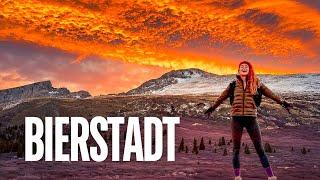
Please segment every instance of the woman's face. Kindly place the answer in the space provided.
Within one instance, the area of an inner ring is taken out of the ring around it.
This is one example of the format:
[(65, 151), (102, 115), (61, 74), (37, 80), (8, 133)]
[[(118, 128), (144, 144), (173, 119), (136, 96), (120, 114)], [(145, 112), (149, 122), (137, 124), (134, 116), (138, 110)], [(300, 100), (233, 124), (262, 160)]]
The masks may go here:
[(248, 75), (249, 71), (249, 66), (248, 65), (244, 63), (245, 64), (241, 64), (238, 71), (239, 71), (239, 75), (244, 76)]

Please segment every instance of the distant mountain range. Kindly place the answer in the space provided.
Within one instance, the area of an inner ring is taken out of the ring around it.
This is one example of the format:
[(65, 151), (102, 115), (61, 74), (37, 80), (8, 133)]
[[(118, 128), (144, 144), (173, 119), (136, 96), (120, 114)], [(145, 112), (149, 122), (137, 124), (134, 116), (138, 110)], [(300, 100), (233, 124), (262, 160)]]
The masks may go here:
[[(150, 80), (144, 83), (138, 87), (127, 92), (122, 94), (131, 95), (153, 94), (162, 95), (169, 95), (192, 94), (220, 94), (228, 85), (231, 82), (235, 79), (235, 75), (218, 75), (206, 72), (202, 70), (193, 68), (191, 69), (174, 70), (164, 74), (159, 78)], [(304, 74), (282, 75), (265, 75), (258, 75), (262, 81), (264, 83), (271, 89), (275, 92), (280, 93), (319, 93), (320, 85), (320, 74)]]
[[(195, 94), (220, 94), (228, 85), (231, 82), (235, 79), (235, 75), (217, 75), (198, 69), (192, 68), (190, 69), (174, 70), (164, 74), (160, 77), (156, 79), (152, 79), (140, 85), (140, 86), (125, 93), (120, 93), (120, 95), (149, 95), (153, 94), (158, 95), (172, 95)], [(44, 81), (8, 89), (0, 90), (0, 105), (17, 103), (24, 101), (28, 99), (45, 97), (66, 98), (86, 98), (91, 96), (89, 92), (85, 91), (71, 92), (66, 88), (57, 88), (53, 87), (51, 81)], [(307, 94), (320, 93), (320, 74), (296, 74), (292, 75), (259, 75), (263, 83), (265, 83), (272, 91), (279, 93), (292, 93)]]
[(75, 98), (84, 98), (89, 97), (91, 96), (89, 92), (85, 91), (71, 92), (66, 88), (54, 88), (52, 85), (51, 81), (43, 81), (41, 82), (37, 82), (35, 83), (22, 86), (8, 89), (0, 90), (0, 104), (3, 103), (21, 101), (32, 98), (49, 97), (56, 97)]

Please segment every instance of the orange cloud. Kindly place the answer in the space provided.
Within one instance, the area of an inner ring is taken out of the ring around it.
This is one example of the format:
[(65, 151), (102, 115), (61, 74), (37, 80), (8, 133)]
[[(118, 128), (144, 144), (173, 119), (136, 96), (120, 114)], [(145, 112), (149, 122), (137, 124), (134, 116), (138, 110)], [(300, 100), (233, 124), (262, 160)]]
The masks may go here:
[(275, 73), (319, 72), (319, 63), (320, 52), (315, 47), (319, 47), (320, 19), (319, 11), (307, 5), (295, 1), (285, 0), (280, 1), (232, 0), (217, 1), (213, 0), (193, 1), (172, 1), (124, 0), (114, 1), (88, 0), (70, 1), (48, 0), (44, 1), (30, 0), (8, 0), (0, 2), (0, 39), (11, 39), (29, 41), (40, 45), (58, 48), (65, 51), (80, 54), (79, 59), (91, 55), (97, 55), (106, 59), (112, 59), (130, 63), (158, 66), (163, 68), (176, 69), (195, 67), (219, 74), (234, 73), (237, 62), (241, 59), (251, 59), (257, 66), (258, 72)]

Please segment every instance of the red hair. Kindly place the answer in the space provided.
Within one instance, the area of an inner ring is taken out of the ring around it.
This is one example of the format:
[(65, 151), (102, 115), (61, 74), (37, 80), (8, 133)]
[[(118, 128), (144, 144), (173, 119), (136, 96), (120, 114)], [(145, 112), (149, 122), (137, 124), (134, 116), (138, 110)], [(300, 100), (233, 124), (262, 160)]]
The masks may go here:
[(238, 70), (239, 71), (241, 63), (242, 64), (247, 64), (249, 67), (249, 71), (246, 78), (248, 87), (251, 94), (255, 94), (257, 90), (258, 86), (258, 79), (254, 71), (254, 69), (251, 63), (247, 61), (243, 61), (239, 63)]

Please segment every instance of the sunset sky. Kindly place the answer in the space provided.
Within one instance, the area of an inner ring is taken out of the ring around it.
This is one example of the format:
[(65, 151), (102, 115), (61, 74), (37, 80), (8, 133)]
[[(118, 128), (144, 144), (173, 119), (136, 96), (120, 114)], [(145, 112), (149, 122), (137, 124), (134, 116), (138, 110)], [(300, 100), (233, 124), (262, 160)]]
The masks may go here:
[(276, 1), (250, 0), (110, 0), (0, 0), (0, 89), (12, 87), (43, 80), (52, 80), (54, 86), (60, 87), (64, 86), (72, 90), (87, 90), (94, 95), (123, 92), (135, 87), (147, 80), (158, 77), (162, 74), (173, 69), (198, 68), (217, 74), (225, 74), (236, 73), (237, 63), (242, 60), (248, 60), (252, 62), (259, 73), (283, 74), (290, 73), (320, 73), (320, 1), (310, 0), (280, 0)]

